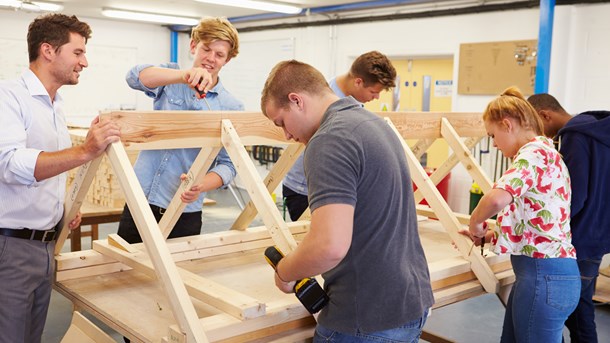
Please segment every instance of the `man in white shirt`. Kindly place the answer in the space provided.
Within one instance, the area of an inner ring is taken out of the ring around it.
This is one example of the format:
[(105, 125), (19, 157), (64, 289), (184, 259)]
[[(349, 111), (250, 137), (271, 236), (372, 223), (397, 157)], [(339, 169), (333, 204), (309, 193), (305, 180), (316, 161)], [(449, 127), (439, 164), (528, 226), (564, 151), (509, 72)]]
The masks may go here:
[[(30, 66), (17, 80), (0, 81), (0, 111), (2, 119), (0, 130), (0, 343), (31, 342), (40, 342), (46, 319), (51, 293), (51, 283), (54, 271), (54, 252), (57, 223), (62, 219), (66, 185), (66, 171), (92, 160), (102, 154), (110, 143), (120, 141), (118, 125), (108, 122), (100, 122), (98, 118), (94, 119), (85, 141), (82, 145), (72, 147), (62, 106), (62, 98), (57, 92), (62, 85), (77, 85), (80, 73), (88, 65), (85, 45), (91, 34), (90, 26), (73, 16), (50, 14), (36, 18), (29, 26), (27, 38)], [(74, 230), (80, 223), (80, 214), (75, 218), (68, 218), (70, 228)]]

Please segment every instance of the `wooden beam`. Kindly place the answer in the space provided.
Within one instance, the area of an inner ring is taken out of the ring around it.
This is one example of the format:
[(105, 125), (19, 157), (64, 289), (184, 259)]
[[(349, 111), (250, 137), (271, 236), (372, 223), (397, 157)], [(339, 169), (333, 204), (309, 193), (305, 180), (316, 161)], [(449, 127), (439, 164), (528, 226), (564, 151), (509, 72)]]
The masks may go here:
[(56, 256), (60, 253), (70, 232), (69, 223), (77, 214), (80, 209), (103, 157), (104, 156), (99, 156), (99, 157), (83, 165), (79, 168), (72, 184), (66, 195), (66, 198), (64, 204), (64, 214), (58, 226), (60, 228), (59, 235), (56, 241), (54, 253)]
[(221, 133), (221, 120), (229, 119), (233, 124), (244, 144), (249, 145), (261, 144), (274, 145), (287, 143), (283, 130), (275, 125), (259, 112), (225, 111), (115, 111), (101, 114), (101, 118), (109, 118), (114, 122), (118, 124), (121, 130), (121, 139), (128, 149), (144, 150), (155, 149), (166, 149), (200, 147), (221, 147), (220, 137)]
[(61, 341), (61, 343), (116, 343), (116, 341), (77, 311), (74, 311), (70, 326)]
[(207, 337), (198, 322), (198, 316), (172, 259), (158, 225), (123, 146), (120, 142), (113, 143), (108, 147), (107, 152), (115, 173), (124, 192), (126, 200), (135, 223), (151, 258), (158, 276), (163, 284), (171, 304), (174, 316), (190, 342), (207, 343)]
[[(230, 120), (244, 145), (257, 145), (261, 144), (274, 145), (293, 143), (287, 140), (281, 128), (277, 127), (260, 112), (200, 111), (115, 111), (101, 114), (101, 118), (109, 118), (121, 127), (121, 138), (128, 149), (144, 150), (149, 149), (163, 149), (197, 147), (220, 147), (221, 126), (220, 121), (226, 119)], [(486, 134), (480, 113), (415, 112), (378, 112), (378, 116), (391, 118), (403, 138), (408, 139), (434, 139), (442, 137), (440, 118), (446, 117), (461, 137), (485, 136)]]
[(435, 141), (435, 139), (419, 139), (411, 148), (412, 151), (417, 159), (419, 160)]
[[(487, 292), (493, 293), (497, 293), (499, 289), (499, 283), (493, 272), (480, 254), (470, 254), (472, 242), (458, 232), (462, 227), (436, 187), (432, 183), (421, 165), (403, 139), (400, 139), (404, 149), (412, 179), (418, 187), (422, 191), (430, 206), (434, 211), (454, 242), (456, 246), (464, 258), (470, 261), (473, 271)], [(402, 138), (390, 119), (385, 120), (399, 138)]]
[(296, 248), (296, 243), (281, 215), (277, 207), (270, 196), (261, 179), (252, 161), (248, 155), (235, 129), (230, 120), (222, 120), (222, 135), (221, 140), (241, 178), (244, 183), (250, 197), (256, 205), (263, 220), (278, 248), (285, 254), (287, 254)]
[(159, 226), (164, 238), (167, 239), (187, 204), (181, 201), (181, 194), (192, 186), (201, 183), (211, 165), (214, 161), (220, 150), (220, 148), (216, 147), (212, 148), (206, 147), (207, 148), (202, 148), (192, 165), (187, 174), (187, 178), (180, 185), (167, 208), (164, 214), (159, 222)]
[(377, 114), (381, 117), (390, 119), (403, 139), (434, 139), (442, 137), (441, 130), (441, 118), (446, 118), (454, 127), (460, 136), (465, 137), (473, 137), (484, 136), (487, 134), (485, 130), (482, 118), (481, 113), (434, 112), (378, 112)]
[[(430, 179), (434, 185), (438, 185), (453, 168), (458, 164), (459, 160), (454, 151), (448, 159), (430, 175)], [(464, 143), (467, 148), (472, 148), (480, 141), (482, 137), (468, 137)], [(423, 196), (420, 190), (416, 190), (414, 194), (415, 203), (419, 204), (423, 198)], [(414, 153), (415, 155), (415, 150), (412, 150)]]
[[(258, 301), (244, 294), (235, 291), (209, 279), (205, 278), (181, 268), (178, 268), (179, 275), (190, 295), (235, 317), (241, 320), (255, 318), (265, 314), (265, 304)], [(128, 253), (112, 246), (105, 240), (99, 240), (94, 242), (94, 250), (111, 257), (124, 264), (152, 278), (156, 278), (156, 273), (149, 258), (144, 252), (140, 251), (133, 253)]]
[[(293, 165), (297, 158), (300, 156), (304, 149), (304, 144), (291, 144), (286, 147), (278, 160), (263, 181), (269, 193), (271, 193), (280, 183)], [(250, 201), (236, 220), (230, 229), (237, 230), (243, 230), (248, 227), (256, 216), (258, 212), (252, 200)]]
[(451, 124), (446, 118), (442, 118), (441, 131), (442, 134), (460, 161), (484, 193), (488, 193), (491, 189), (492, 183), (485, 174), (481, 166), (476, 161), (470, 152), (470, 150), (461, 140), (458, 134)]

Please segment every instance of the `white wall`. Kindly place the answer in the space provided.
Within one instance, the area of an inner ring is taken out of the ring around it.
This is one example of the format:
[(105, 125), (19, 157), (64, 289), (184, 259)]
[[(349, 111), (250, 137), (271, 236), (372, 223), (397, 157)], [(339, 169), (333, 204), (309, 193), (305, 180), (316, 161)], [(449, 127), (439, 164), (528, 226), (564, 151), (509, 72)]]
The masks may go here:
[[(290, 51), (271, 49), (246, 49), (226, 66), (220, 75), (227, 88), (239, 98), (246, 99), (250, 110), (258, 110), (256, 98), (262, 89), (264, 78), (271, 66), (288, 55), (311, 64), (317, 68), (328, 78), (346, 71), (354, 57), (366, 51), (377, 49), (392, 57), (444, 56), (453, 55), (455, 63), (454, 80), (458, 78), (459, 44), (466, 43), (530, 39), (537, 39), (539, 27), (539, 9), (509, 11), (429, 18), (264, 31), (239, 34), (242, 45), (267, 47), (272, 42), (291, 41)], [(556, 6), (551, 61), (549, 92), (555, 95), (569, 112), (576, 113), (589, 109), (610, 109), (607, 83), (610, 78), (610, 47), (606, 38), (610, 32), (610, 4)], [(169, 61), (169, 30), (158, 25), (81, 18), (93, 27), (93, 36), (88, 45), (136, 48), (136, 63), (160, 63)], [(28, 24), (36, 15), (19, 12), (0, 10), (0, 39), (25, 39)], [(453, 170), (450, 204), (455, 210), (467, 210), (470, 179), (462, 169)], [(458, 95), (454, 86), (453, 111), (482, 111), (492, 96), (476, 96)], [(188, 35), (181, 33), (179, 43), (179, 61), (183, 67), (191, 66), (193, 61), (188, 58)], [(124, 86), (124, 73), (117, 73), (115, 82), (100, 84), (95, 96), (102, 96), (111, 87)], [(152, 102), (140, 92), (135, 92), (136, 109), (152, 109)], [(82, 100), (77, 86), (72, 93), (67, 91), (66, 102)], [(248, 74), (255, 79), (244, 83), (243, 74)], [(86, 113), (87, 118), (95, 113)], [(90, 65), (90, 71), (96, 66)]]
[[(151, 63), (155, 64), (169, 61), (170, 51), (170, 30), (159, 25), (134, 23), (86, 18), (82, 17), (81, 20), (87, 22), (92, 28), (92, 37), (87, 43), (89, 66), (81, 74), (81, 81), (79, 85), (62, 87), (59, 91), (65, 99), (68, 121), (81, 125), (87, 125), (99, 110), (114, 109), (124, 106), (135, 107), (142, 110), (152, 109), (152, 101), (141, 92), (133, 91), (126, 86), (125, 75), (131, 65), (125, 65), (124, 56), (116, 56), (116, 61), (100, 61), (108, 67), (121, 62), (120, 67), (110, 68), (112, 75), (103, 74), (103, 83), (92, 79), (94, 75), (100, 75), (100, 70), (96, 70), (96, 52), (105, 54), (99, 58), (112, 58), (107, 51), (128, 51), (131, 57), (128, 61), (135, 64), (146, 63)], [(29, 13), (4, 10), (0, 10), (0, 39), (12, 40), (25, 44), (18, 52), (12, 52), (17, 60), (13, 63), (21, 69), (28, 67), (28, 57), (25, 48), (28, 25), (38, 15)], [(108, 94), (117, 94), (117, 89), (127, 95), (128, 103), (119, 102)], [(85, 105), (94, 102), (100, 106), (93, 107)], [(0, 53), (8, 56), (9, 52), (4, 51)]]
[[(454, 55), (454, 80), (458, 79), (459, 49), (460, 43), (537, 39), (539, 30), (539, 9), (524, 9), (520, 10), (464, 15), (331, 26), (261, 31), (240, 34), (240, 41), (247, 42), (278, 40), (289, 38), (294, 39), (294, 58), (310, 63), (317, 68), (328, 78), (346, 71), (354, 57), (364, 52), (375, 49), (393, 57), (441, 56)], [(604, 38), (610, 33), (610, 4), (556, 6), (555, 13), (549, 91), (556, 96), (568, 111), (576, 113), (589, 109), (610, 109), (607, 83), (610, 78), (610, 68), (607, 63), (610, 59), (610, 46)], [(467, 212), (471, 179), (463, 168), (456, 168), (452, 173), (452, 183), (449, 202), (454, 210)], [(493, 96), (458, 95), (454, 86), (452, 111), (482, 111)], [(229, 64), (247, 64), (252, 68), (256, 68), (264, 51), (254, 56), (241, 55)], [(267, 63), (278, 61), (272, 51), (263, 57)], [(228, 88), (239, 97), (241, 85), (235, 84)], [(264, 80), (259, 80), (259, 95)], [(226, 72), (230, 73), (228, 64)]]

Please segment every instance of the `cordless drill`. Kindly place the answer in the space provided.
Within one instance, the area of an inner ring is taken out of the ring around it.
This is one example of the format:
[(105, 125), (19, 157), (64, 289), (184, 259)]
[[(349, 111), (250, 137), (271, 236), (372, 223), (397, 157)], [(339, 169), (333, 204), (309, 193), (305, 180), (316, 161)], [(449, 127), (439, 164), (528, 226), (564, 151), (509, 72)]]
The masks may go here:
[[(329, 297), (328, 296), (318, 283), (315, 278), (305, 278), (301, 280), (297, 280), (294, 287), (294, 292), (299, 300), (308, 311), (312, 314), (319, 312), (329, 301)], [(275, 270), (279, 262), (284, 256), (278, 248), (274, 246), (271, 246), (266, 249), (264, 254), (267, 261)]]

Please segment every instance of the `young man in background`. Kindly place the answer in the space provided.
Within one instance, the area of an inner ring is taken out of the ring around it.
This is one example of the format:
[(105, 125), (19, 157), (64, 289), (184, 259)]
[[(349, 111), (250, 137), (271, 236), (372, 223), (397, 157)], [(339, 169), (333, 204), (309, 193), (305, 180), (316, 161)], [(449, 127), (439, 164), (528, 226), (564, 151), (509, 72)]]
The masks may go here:
[[(342, 98), (351, 96), (362, 104), (379, 98), (381, 91), (387, 90), (395, 86), (396, 72), (389, 59), (384, 55), (377, 51), (371, 51), (359, 56), (353, 63), (348, 73), (339, 76), (334, 78), (329, 81), (329, 86), (338, 97)], [(292, 221), (298, 220), (305, 210), (309, 207), (307, 185), (303, 167), (303, 154), (295, 162), (293, 166), (284, 179), (282, 192)]]
[(536, 110), (543, 122), (545, 135), (559, 141), (559, 150), (570, 172), (572, 189), (571, 212), (571, 222), (572, 242), (576, 249), (577, 262), (581, 276), (581, 291), (578, 306), (565, 323), (570, 332), (571, 342), (581, 342), (594, 343), (598, 342), (595, 321), (595, 306), (592, 300), (602, 258), (610, 251), (610, 202), (607, 197), (610, 192), (610, 180), (607, 176), (610, 165), (610, 111), (587, 111), (575, 116), (569, 115), (554, 97), (546, 93), (529, 96), (528, 100)]

